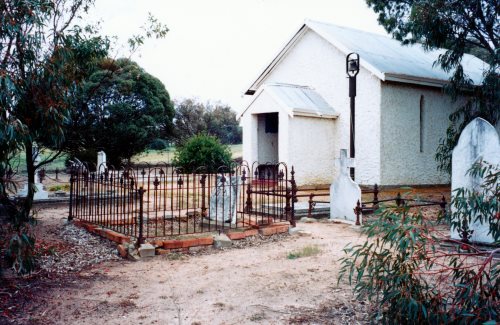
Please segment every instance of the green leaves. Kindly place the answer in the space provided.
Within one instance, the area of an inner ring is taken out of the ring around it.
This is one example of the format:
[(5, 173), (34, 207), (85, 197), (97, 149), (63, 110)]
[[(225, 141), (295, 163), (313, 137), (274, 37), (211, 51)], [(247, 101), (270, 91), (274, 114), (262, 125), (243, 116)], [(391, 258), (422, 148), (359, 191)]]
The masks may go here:
[[(75, 101), (75, 90), (86, 75), (82, 72), (90, 67), (95, 59), (102, 56), (110, 47), (105, 38), (96, 37), (76, 26), (72, 29), (73, 19), (94, 0), (63, 0), (59, 1), (41, 0), (32, 1), (2, 1), (0, 5), (0, 71), (0, 203), (10, 206), (8, 213), (13, 236), (9, 242), (8, 255), (14, 264), (14, 268), (21, 273), (28, 272), (34, 268), (33, 251), (34, 239), (30, 234), (29, 224), (35, 221), (32, 212), (33, 188), (35, 168), (31, 153), (34, 142), (41, 146), (61, 148), (65, 140), (65, 130), (69, 122), (71, 108)], [(10, 159), (19, 149), (24, 149), (28, 154), (27, 165), (29, 189), (27, 198), (18, 204), (14, 204), (8, 196), (8, 189), (12, 190)], [(45, 160), (41, 164), (49, 162)]]
[(8, 248), (6, 252), (6, 257), (12, 261), (13, 266), (12, 266), (15, 271), (20, 274), (28, 274), (34, 270), (35, 266), (35, 260), (33, 252), (34, 251), (35, 239), (24, 230), (18, 233), (14, 234), (11, 238), (9, 242)]
[(202, 133), (217, 137), (223, 144), (237, 144), (241, 143), (242, 137), (242, 133), (237, 121), (235, 112), (229, 106), (218, 103), (214, 104), (208, 103), (204, 104), (193, 99), (187, 99), (175, 104), (176, 108), (174, 124), (175, 126), (174, 133), (177, 143), (181, 143), (193, 136)]
[(497, 243), (500, 241), (500, 220), (499, 215), (500, 207), (499, 203), (500, 199), (500, 186), (499, 179), (500, 173), (499, 166), (495, 166), (483, 161), (477, 161), (468, 172), (468, 174), (481, 180), (481, 185), (475, 190), (460, 188), (454, 191), (451, 204), (453, 213), (448, 218), (452, 228), (457, 230), (460, 234), (465, 233), (469, 233), (469, 226), (471, 223), (478, 222), (485, 224), (489, 224), (489, 232)]
[[(460, 98), (460, 105), (450, 117), (451, 124), (448, 129), (446, 138), (442, 139), (437, 151), (436, 156), (441, 171), (451, 173), (451, 152), (456, 144), (458, 136), (465, 126), (476, 117), (482, 117), (494, 125), (500, 120), (499, 66), (500, 58), (498, 54), (500, 22), (498, 18), (498, 0), (438, 0), (434, 1), (424, 0), (366, 0), (367, 4), (378, 14), (378, 21), (393, 37), (404, 44), (419, 43), (427, 50), (441, 48), (446, 50), (434, 64), (448, 72), (452, 72), (452, 76), (445, 90), (454, 101)], [(484, 66), (483, 80), (476, 86), (464, 72), (461, 64), (465, 53), (471, 53), (489, 64)]]
[[(173, 161), (174, 165), (178, 167), (182, 167), (186, 172), (193, 172), (214, 173), (218, 172), (220, 167), (230, 168), (232, 160), (231, 156), (231, 152), (228, 146), (221, 144), (217, 138), (208, 135), (200, 134), (188, 139), (184, 144), (177, 148)], [(228, 171), (226, 168), (224, 172)]]
[(132, 52), (136, 51), (140, 46), (144, 44), (144, 41), (148, 38), (153, 38), (160, 39), (165, 37), (169, 30), (167, 26), (159, 21), (159, 20), (150, 13), (149, 12), (146, 25), (142, 27), (144, 34), (140, 34), (134, 35), (130, 38), (128, 40), (129, 47)]
[(161, 81), (145, 71), (136, 63), (128, 59), (111, 60), (107, 58), (100, 61), (97, 67), (91, 73), (79, 90), (79, 98), (71, 112), (71, 127), (68, 131), (69, 140), (68, 149), (71, 155), (83, 161), (94, 161), (97, 151), (102, 150), (106, 152), (109, 163), (117, 167), (125, 160), (129, 159), (134, 155), (143, 151), (154, 138), (166, 138), (172, 134), (172, 122), (174, 114), (174, 109), (168, 93)]
[(412, 211), (406, 207), (387, 207), (381, 209), (375, 220), (363, 226), (363, 232), (368, 238), (363, 244), (344, 247), (345, 256), (341, 260), (341, 268), (338, 281), (346, 278), (350, 284), (354, 284), (354, 291), (358, 299), (371, 301), (376, 311), (372, 316), (373, 320), (385, 324), (420, 324), (424, 323), (437, 324), (480, 322), (499, 318), (497, 309), (499, 296), (499, 265), (493, 261), (494, 251), (471, 253), (456, 252), (443, 249), (436, 237), (437, 232), (434, 218), (427, 219), (418, 211)]

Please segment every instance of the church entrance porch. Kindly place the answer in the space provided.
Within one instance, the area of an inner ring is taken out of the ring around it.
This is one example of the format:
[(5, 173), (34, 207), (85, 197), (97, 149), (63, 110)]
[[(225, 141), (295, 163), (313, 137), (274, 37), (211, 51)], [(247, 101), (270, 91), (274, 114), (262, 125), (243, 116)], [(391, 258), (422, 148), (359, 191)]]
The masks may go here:
[(265, 113), (257, 115), (257, 156), (257, 160), (261, 163), (275, 164), (279, 162), (279, 142), (278, 138), (279, 134), (279, 113)]

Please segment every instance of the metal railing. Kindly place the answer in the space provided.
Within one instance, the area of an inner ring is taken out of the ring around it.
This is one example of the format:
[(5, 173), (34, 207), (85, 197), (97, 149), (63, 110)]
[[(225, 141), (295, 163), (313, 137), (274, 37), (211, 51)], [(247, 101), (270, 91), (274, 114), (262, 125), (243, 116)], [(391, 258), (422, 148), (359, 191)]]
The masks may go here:
[(287, 221), (294, 225), (294, 206), (296, 189), (293, 166), (290, 172), (285, 164), (259, 164), (255, 163), (251, 166), (244, 164), (219, 168), (217, 173), (206, 173), (202, 167), (191, 173), (186, 173), (181, 169), (167, 165), (150, 167), (131, 167), (118, 170), (99, 168), (102, 172), (92, 172), (84, 165), (72, 169), (70, 181), (70, 194), (69, 219), (77, 219), (111, 229), (122, 234), (137, 238), (140, 243), (146, 239), (209, 232), (217, 230), (222, 231), (238, 228), (269, 224), (276, 221)]

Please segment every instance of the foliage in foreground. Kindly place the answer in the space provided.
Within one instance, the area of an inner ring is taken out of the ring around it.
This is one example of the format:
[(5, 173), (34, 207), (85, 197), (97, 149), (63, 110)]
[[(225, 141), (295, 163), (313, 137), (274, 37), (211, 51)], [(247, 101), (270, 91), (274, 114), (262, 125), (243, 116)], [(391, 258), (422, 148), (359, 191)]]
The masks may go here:
[[(414, 324), (429, 323), (433, 324), (470, 323), (494, 324), (499, 317), (500, 264), (494, 255), (500, 253), (499, 247), (481, 251), (471, 245), (457, 241), (457, 249), (441, 247), (439, 237), (444, 237), (436, 228), (435, 218), (427, 218), (419, 211), (413, 212), (407, 207), (387, 208), (380, 211), (377, 219), (362, 228), (368, 238), (364, 244), (344, 248), (347, 256), (341, 259), (342, 266), (339, 279), (347, 278), (350, 284), (355, 283), (354, 291), (359, 299), (368, 299), (376, 311), (372, 318), (386, 324)], [(485, 178), (482, 191), (469, 196), (456, 196), (461, 203), (457, 205), (456, 200), (451, 203), (457, 208), (450, 218), (454, 227), (460, 227), (463, 223), (459, 222), (464, 215), (475, 216), (467, 221), (479, 219), (490, 223), (490, 232), (495, 240), (499, 241), (498, 224), (498, 172), (492, 172), (492, 166), (475, 167), (471, 172), (482, 174)], [(479, 211), (486, 211), (486, 214), (478, 215)], [(458, 194), (467, 193), (459, 189)], [(490, 207), (496, 203), (496, 210)], [(463, 205), (463, 200), (469, 203)], [(487, 211), (495, 212), (489, 215)]]
[(455, 190), (451, 204), (453, 213), (450, 216), (451, 227), (458, 231), (464, 242), (468, 242), (473, 233), (470, 229), (469, 225), (477, 222), (490, 225), (489, 230), (491, 235), (497, 243), (500, 239), (500, 207), (499, 203), (500, 199), (500, 166), (494, 166), (484, 161), (478, 161), (468, 172), (470, 176), (483, 180), (481, 186), (474, 190), (461, 188)]
[[(9, 231), (5, 236), (13, 235), (8, 244), (7, 256), (13, 263), (14, 269), (19, 273), (29, 273), (34, 269), (33, 254), (34, 237), (31, 232), (34, 216), (32, 211), (35, 186), (35, 171), (60, 157), (64, 151), (68, 149), (69, 133), (73, 128), (75, 119), (74, 112), (82, 113), (81, 98), (82, 89), (89, 77), (94, 73), (98, 63), (109, 54), (111, 43), (109, 38), (100, 36), (94, 26), (82, 26), (75, 25), (93, 4), (94, 0), (32, 0), (28, 1), (0, 1), (0, 218), (6, 220)], [(9, 198), (7, 189), (12, 185), (12, 159), (19, 151), (24, 151), (27, 176), (29, 185), (26, 199), (14, 202)], [(168, 30), (151, 15), (149, 21), (150, 25), (144, 28), (146, 36), (136, 36), (129, 41), (132, 51), (144, 42), (145, 37), (163, 37)], [(38, 162), (37, 157), (46, 148), (53, 149), (51, 155)], [(94, 88), (93, 95), (102, 84)]]
[(183, 144), (178, 147), (173, 160), (174, 165), (182, 168), (187, 172), (195, 172), (197, 171), (210, 173), (217, 172), (219, 168), (225, 166), (225, 167), (230, 166), (232, 160), (231, 153), (229, 146), (220, 143), (220, 142), (217, 138), (203, 134), (201, 134), (190, 138)]

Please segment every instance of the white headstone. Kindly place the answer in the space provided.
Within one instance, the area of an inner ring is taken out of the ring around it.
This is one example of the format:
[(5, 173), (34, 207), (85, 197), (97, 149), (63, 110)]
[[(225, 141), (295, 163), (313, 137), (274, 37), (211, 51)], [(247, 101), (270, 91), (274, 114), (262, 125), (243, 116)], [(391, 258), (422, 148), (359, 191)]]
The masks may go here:
[[(41, 162), (41, 158), (39, 152), (38, 147), (34, 146), (32, 151), (33, 153), (33, 161), (35, 166), (39, 164)], [(35, 170), (35, 184), (41, 184), (41, 182), (39, 174), (37, 170)]]
[(354, 223), (356, 220), (356, 215), (354, 210), (359, 199), (361, 203), (361, 188), (353, 181), (349, 175), (349, 167), (353, 165), (353, 161), (347, 158), (347, 149), (341, 149), (339, 162), (340, 168), (339, 174), (330, 187), (330, 219), (335, 219)]
[(237, 176), (224, 177), (222, 176), (217, 176), (216, 186), (212, 189), (211, 193), (209, 209), (209, 217), (211, 220), (215, 220), (219, 223), (230, 221), (232, 224), (236, 224), (237, 215), (236, 210), (237, 202), (239, 194), (239, 180)]
[[(465, 127), (461, 134), (458, 142), (452, 153), (452, 174), (451, 178), (452, 192), (459, 188), (465, 188), (471, 190), (478, 190), (483, 180), (481, 178), (473, 177), (467, 173), (473, 165), (481, 159), (493, 165), (500, 165), (500, 142), (498, 134), (494, 127), (488, 122), (481, 118), (476, 118)], [(489, 224), (483, 224), (476, 222), (469, 224), (469, 229), (473, 230), (471, 241), (475, 242), (492, 243), (494, 238), (488, 234), (489, 230)], [(461, 239), (460, 235), (456, 230), (452, 230), (451, 235), (452, 239)], [(454, 212), (454, 207), (452, 206), (452, 212)]]
[(105, 172), (107, 168), (106, 161), (106, 155), (104, 151), (100, 151), (98, 152), (97, 167), (97, 171), (98, 173)]
[[(33, 199), (35, 200), (41, 200), (48, 199), (48, 192), (44, 188), (39, 175), (38, 170), (35, 170), (34, 180), (35, 182), (34, 187), (35, 185), (35, 191)], [(34, 165), (38, 165), (41, 161), (40, 153), (37, 146), (33, 146), (32, 153)], [(25, 183), (23, 187), (17, 194), (20, 197), (26, 197), (28, 194), (28, 183)]]

